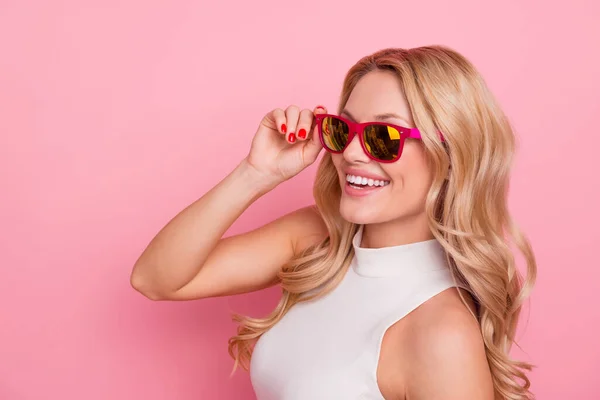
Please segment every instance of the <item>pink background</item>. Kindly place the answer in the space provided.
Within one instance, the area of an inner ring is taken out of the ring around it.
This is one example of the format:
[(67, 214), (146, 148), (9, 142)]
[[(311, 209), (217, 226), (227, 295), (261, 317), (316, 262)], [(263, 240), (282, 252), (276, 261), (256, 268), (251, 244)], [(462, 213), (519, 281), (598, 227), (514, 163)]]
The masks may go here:
[[(513, 355), (539, 365), (531, 375), (534, 391), (540, 399), (599, 399), (600, 268), (595, 249), (599, 238), (598, 117), (600, 113), (599, 2), (576, 0), (566, 2), (502, 1), (372, 2), (354, 10), (348, 1), (314, 2), (253, 1), (235, 4), (195, 1), (0, 1), (0, 188), (0, 400), (58, 399), (253, 399), (248, 375), (242, 370), (229, 380), (232, 363), (226, 352), (226, 340), (234, 331), (230, 310), (261, 315), (274, 306), (279, 290), (191, 302), (150, 302), (128, 286), (132, 265), (151, 238), (174, 214), (217, 184), (245, 155), (260, 119), (268, 110), (293, 104), (310, 108), (322, 103), (335, 110), (344, 73), (358, 58), (381, 48), (444, 43), (465, 54), (480, 69), (516, 127), (520, 145), (509, 199), (514, 216), (532, 240), (539, 264), (539, 279), (519, 332), (520, 346)], [(257, 201), (227, 233), (243, 232), (310, 203), (314, 166)]]

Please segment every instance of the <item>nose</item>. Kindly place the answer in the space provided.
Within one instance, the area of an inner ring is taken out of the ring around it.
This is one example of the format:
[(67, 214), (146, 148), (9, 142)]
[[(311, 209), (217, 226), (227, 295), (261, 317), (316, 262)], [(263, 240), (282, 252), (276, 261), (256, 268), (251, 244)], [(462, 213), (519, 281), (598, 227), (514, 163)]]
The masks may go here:
[(362, 147), (360, 142), (359, 135), (355, 135), (344, 151), (343, 154), (345, 160), (350, 164), (357, 162), (369, 162), (369, 157), (365, 153)]

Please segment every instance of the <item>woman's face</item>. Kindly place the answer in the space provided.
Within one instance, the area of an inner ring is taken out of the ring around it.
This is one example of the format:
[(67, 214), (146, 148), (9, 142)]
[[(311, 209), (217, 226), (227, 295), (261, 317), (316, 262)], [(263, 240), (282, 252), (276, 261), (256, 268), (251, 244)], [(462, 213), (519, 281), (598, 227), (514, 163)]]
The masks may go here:
[[(422, 142), (416, 139), (406, 139), (400, 160), (393, 163), (380, 163), (369, 158), (364, 152), (359, 141), (359, 137), (355, 136), (343, 153), (331, 155), (339, 176), (342, 192), (340, 207), (341, 215), (348, 221), (359, 224), (371, 224), (407, 220), (413, 226), (415, 222), (427, 226), (424, 211), (425, 198), (432, 181), (432, 174)], [(410, 109), (397, 77), (390, 71), (375, 70), (367, 74), (357, 83), (348, 100), (342, 116), (356, 122), (376, 121), (376, 115), (393, 113), (398, 117), (388, 117), (382, 121), (406, 127), (414, 127)], [(378, 186), (374, 189), (356, 189), (357, 195), (348, 194), (348, 169), (355, 170), (350, 174), (382, 179), (386, 181), (386, 186)]]

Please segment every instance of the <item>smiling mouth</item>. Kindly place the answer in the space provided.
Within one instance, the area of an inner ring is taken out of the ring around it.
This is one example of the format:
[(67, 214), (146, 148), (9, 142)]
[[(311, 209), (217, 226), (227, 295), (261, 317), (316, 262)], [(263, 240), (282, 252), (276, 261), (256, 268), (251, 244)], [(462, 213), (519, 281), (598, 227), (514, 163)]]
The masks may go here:
[(355, 185), (348, 182), (346, 182), (346, 188), (352, 191), (356, 191), (361, 192), (359, 191), (368, 192), (377, 191), (384, 188), (389, 185), (379, 186), (359, 185)]
[(381, 188), (386, 186), (390, 184), (390, 181), (386, 180), (378, 180), (352, 175), (346, 175), (346, 184), (351, 187), (357, 189), (361, 190), (367, 188)]
[(366, 184), (366, 185), (359, 184), (355, 184), (348, 182), (346, 182), (346, 185), (352, 188), (360, 190), (371, 189), (378, 189), (383, 188), (389, 184), (385, 184), (381, 186), (370, 185)]

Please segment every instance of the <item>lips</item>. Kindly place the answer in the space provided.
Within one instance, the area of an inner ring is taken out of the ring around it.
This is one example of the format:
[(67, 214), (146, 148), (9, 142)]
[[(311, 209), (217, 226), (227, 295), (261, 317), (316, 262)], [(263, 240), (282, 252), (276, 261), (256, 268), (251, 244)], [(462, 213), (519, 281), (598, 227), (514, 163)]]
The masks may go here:
[(344, 187), (344, 193), (350, 197), (359, 198), (375, 194), (386, 189), (390, 185), (382, 186), (364, 186), (359, 188), (354, 186), (346, 181)]
[(381, 175), (369, 172), (368, 171), (355, 168), (345, 168), (341, 171), (346, 175), (352, 175), (364, 177), (368, 179), (378, 180), (383, 181), (388, 181), (390, 180)]

